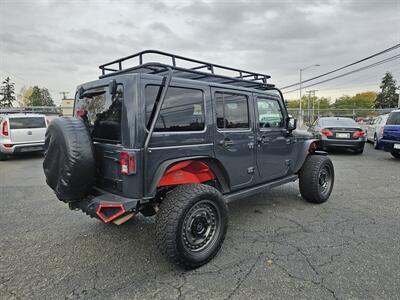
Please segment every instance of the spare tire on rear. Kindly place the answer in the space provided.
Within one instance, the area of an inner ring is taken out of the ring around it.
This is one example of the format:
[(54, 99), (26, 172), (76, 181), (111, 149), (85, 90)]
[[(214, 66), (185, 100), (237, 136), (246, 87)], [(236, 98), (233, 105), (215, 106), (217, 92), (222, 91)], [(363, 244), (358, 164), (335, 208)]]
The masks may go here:
[(66, 202), (73, 202), (78, 201), (85, 197), (93, 186), (95, 179), (95, 162), (93, 150), (93, 145), (89, 131), (83, 120), (71, 117), (61, 117), (53, 120), (48, 127), (45, 137), (45, 156), (43, 166), (47, 184), (53, 189), (60, 200)]

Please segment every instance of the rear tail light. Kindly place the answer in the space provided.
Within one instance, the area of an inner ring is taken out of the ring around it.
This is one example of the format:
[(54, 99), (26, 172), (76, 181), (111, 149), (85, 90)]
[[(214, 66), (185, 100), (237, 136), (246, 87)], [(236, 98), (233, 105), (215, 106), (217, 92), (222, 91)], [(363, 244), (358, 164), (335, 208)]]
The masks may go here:
[(2, 125), (1, 130), (2, 135), (6, 137), (10, 136), (9, 135), (8, 125), (8, 121), (6, 120), (5, 120)]
[(308, 150), (308, 154), (310, 155), (317, 149), (317, 145), (316, 142), (315, 142), (311, 143), (311, 144)]
[(358, 132), (354, 132), (353, 137), (361, 137), (365, 136), (365, 132), (363, 131), (356, 131)]
[(6, 148), (10, 148), (13, 147), (13, 144), (4, 144), (2, 145)]
[(120, 171), (122, 175), (127, 175), (134, 174), (136, 171), (135, 155), (129, 153), (126, 151), (121, 151), (120, 154)]
[(328, 130), (323, 130), (325, 129), (321, 130), (318, 132), (322, 135), (327, 136), (333, 136), (333, 135), (332, 131)]

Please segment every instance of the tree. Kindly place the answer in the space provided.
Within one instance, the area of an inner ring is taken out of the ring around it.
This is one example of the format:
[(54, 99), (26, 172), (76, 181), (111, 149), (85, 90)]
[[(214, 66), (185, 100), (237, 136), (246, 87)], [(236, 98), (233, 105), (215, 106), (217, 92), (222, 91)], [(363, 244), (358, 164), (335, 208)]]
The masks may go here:
[(396, 85), (396, 80), (395, 80), (390, 72), (387, 72), (383, 78), (382, 79), (381, 86), (380, 84), (381, 91), (377, 96), (376, 100), (375, 101), (375, 107), (378, 108), (392, 108), (397, 107), (398, 104), (399, 94), (396, 93), (397, 86)]
[(13, 105), (13, 103), (16, 99), (14, 94), (14, 88), (15, 84), (10, 82), (10, 78), (8, 77), (2, 82), (3, 86), (0, 87), (0, 96), (2, 96), (2, 98), (0, 100), (0, 107), (12, 107)]
[(50, 94), (47, 88), (40, 88), (37, 86), (33, 86), (35, 87), (31, 88), (31, 93), (28, 87), (27, 92), (29, 90), (29, 94), (26, 99), (25, 104), (27, 106), (55, 106)]
[(33, 89), (32, 87), (26, 87), (24, 86), (20, 91), (18, 95), (18, 102), (19, 106), (23, 107), (28, 106), (29, 106), (29, 97), (32, 95)]
[(377, 93), (372, 91), (369, 91), (365, 92), (359, 93), (352, 97), (353, 103), (355, 104), (355, 108), (359, 108), (370, 109), (374, 107), (374, 103), (377, 97)]
[(355, 108), (354, 101), (353, 103), (352, 97), (351, 97), (347, 95), (344, 95), (336, 99), (333, 105), (333, 108), (338, 109), (351, 109)]

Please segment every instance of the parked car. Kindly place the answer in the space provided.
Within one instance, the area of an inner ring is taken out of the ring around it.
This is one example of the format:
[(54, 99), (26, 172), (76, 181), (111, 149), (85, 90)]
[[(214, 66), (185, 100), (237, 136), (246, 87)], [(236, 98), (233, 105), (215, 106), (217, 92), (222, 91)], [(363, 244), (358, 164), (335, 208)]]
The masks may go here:
[(47, 127), (47, 120), (45, 115), (35, 114), (28, 114), (18, 113), (16, 114), (4, 114), (0, 115), (0, 160), (5, 160), (9, 158), (9, 156), (15, 153), (27, 152), (44, 151), (44, 144), (45, 134)]
[[(265, 81), (269, 76), (222, 66), (153, 50), (143, 52), (100, 66), (103, 72), (100, 79), (78, 86), (75, 100), (75, 117), (54, 118), (47, 131), (45, 160), (43, 164), (47, 182), (60, 200), (69, 203), (70, 209), (78, 209), (106, 223), (121, 224), (138, 213), (148, 216), (156, 215), (156, 241), (161, 251), (173, 262), (193, 269), (210, 261), (220, 249), (226, 233), (228, 224), (227, 203), (299, 179), (300, 192), (305, 200), (314, 203), (323, 203), (329, 198), (334, 182), (334, 167), (326, 153), (315, 152), (315, 140), (308, 134), (295, 133), (296, 120), (288, 116), (282, 93)], [(142, 59), (147, 53), (171, 59), (171, 64), (147, 63), (125, 69), (121, 67), (130, 59)], [(216, 73), (220, 69), (237, 71), (237, 78)], [(181, 61), (200, 64), (190, 70), (176, 64)]]
[(400, 110), (393, 110), (389, 115), (385, 126), (384, 127), (382, 139), (379, 140), (379, 147), (386, 151), (390, 152), (394, 158), (400, 158)]
[(366, 131), (367, 141), (369, 141), (373, 142), (374, 146), (375, 149), (379, 149), (378, 145), (379, 140), (382, 138), (384, 126), (385, 126), (389, 114), (385, 114), (377, 117), (373, 120), (371, 124), (367, 126)]
[(342, 117), (323, 117), (316, 120), (308, 129), (318, 141), (318, 149), (327, 150), (334, 148), (351, 149), (357, 154), (363, 153), (364, 147), (366, 140), (365, 132), (363, 130), (353, 119)]

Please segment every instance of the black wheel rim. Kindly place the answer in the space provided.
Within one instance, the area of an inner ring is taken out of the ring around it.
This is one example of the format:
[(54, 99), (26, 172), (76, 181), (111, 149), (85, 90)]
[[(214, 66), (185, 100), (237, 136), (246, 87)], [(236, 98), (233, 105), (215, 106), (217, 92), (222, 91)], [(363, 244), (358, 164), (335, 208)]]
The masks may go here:
[(325, 166), (320, 170), (318, 180), (319, 185), (318, 186), (321, 196), (326, 196), (329, 194), (332, 183), (332, 176), (330, 168), (327, 166)]
[(209, 200), (203, 200), (198, 202), (187, 212), (183, 222), (182, 231), (182, 235), (183, 243), (186, 249), (191, 252), (199, 252), (210, 248), (214, 243), (220, 231), (221, 223), (221, 217), (219, 209), (216, 204)]

